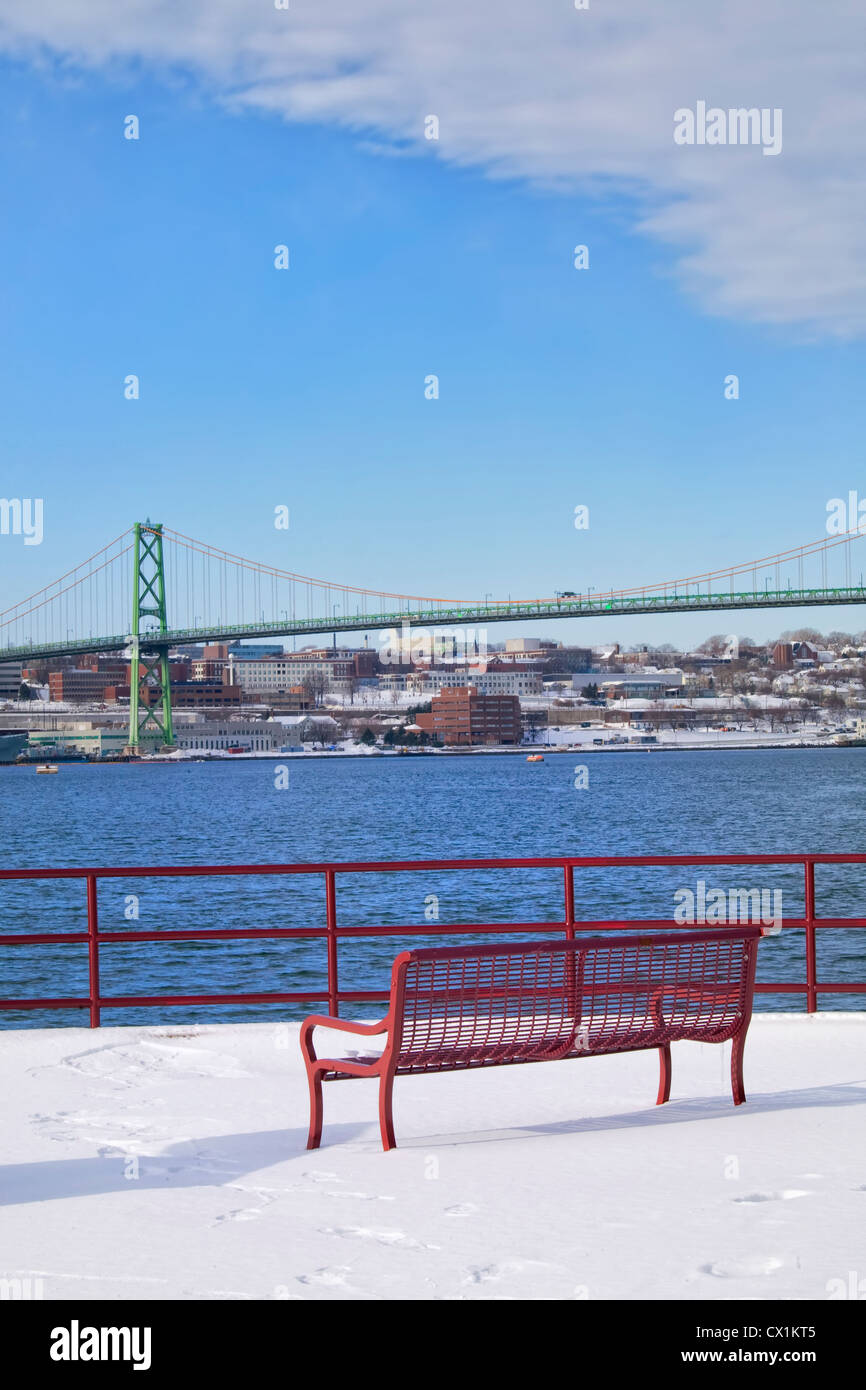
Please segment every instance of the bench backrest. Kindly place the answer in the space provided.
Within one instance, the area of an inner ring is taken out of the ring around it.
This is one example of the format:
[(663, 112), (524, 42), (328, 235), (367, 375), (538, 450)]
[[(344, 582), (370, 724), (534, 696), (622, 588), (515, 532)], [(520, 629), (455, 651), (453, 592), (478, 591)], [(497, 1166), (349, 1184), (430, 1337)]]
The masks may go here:
[(400, 1071), (442, 1070), (444, 1066), (472, 1066), (515, 1061), (531, 1061), (634, 1046), (652, 1046), (681, 1037), (721, 1042), (735, 1035), (750, 1014), (759, 926), (614, 939), (604, 938), (526, 944), (424, 949), (405, 952), (395, 960), (392, 981), (395, 1062)]

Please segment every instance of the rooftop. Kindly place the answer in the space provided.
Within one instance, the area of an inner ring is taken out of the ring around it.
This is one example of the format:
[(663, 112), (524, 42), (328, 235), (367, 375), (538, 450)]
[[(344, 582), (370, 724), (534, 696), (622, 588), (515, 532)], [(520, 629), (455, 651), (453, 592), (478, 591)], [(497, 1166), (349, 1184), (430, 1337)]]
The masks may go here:
[(762, 1016), (754, 1018), (746, 1050), (747, 1105), (732, 1107), (728, 1077), (729, 1047), (681, 1044), (673, 1048), (673, 1100), (656, 1109), (657, 1064), (655, 1052), (397, 1080), (394, 1094), (398, 1149), (383, 1155), (378, 1138), (375, 1082), (351, 1081), (326, 1086), (323, 1148), (306, 1153), (307, 1091), (295, 1023), (0, 1031), (0, 1067), (6, 1114), (2, 1139), (2, 1278), (42, 1279), (45, 1298), (414, 1299), (564, 1298), (824, 1299), (829, 1282), (862, 1268), (866, 1135), (866, 1013)]

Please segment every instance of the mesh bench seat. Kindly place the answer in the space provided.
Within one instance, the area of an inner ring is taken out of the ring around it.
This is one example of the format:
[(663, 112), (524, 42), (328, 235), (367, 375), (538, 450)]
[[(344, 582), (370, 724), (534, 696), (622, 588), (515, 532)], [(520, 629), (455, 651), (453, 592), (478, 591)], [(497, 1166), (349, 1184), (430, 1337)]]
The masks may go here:
[[(385, 1150), (395, 1147), (392, 1107), (393, 1080), (399, 1076), (558, 1060), (657, 1048), (660, 1056), (659, 1105), (670, 1098), (672, 1043), (682, 1041), (721, 1043), (733, 1039), (731, 1074), (734, 1104), (745, 1102), (742, 1066), (746, 1033), (751, 1016), (759, 925), (649, 936), (404, 951), (393, 962), (389, 1010), (379, 1023), (363, 1024), (315, 1015), (303, 1022), (300, 1039), (310, 1087), (311, 1115), (308, 1149), (320, 1146), (323, 1115), (322, 1082), (378, 1076), (380, 1129)], [(386, 1035), (382, 1052), (318, 1058), (312, 1036), (318, 1026), (365, 1038)]]

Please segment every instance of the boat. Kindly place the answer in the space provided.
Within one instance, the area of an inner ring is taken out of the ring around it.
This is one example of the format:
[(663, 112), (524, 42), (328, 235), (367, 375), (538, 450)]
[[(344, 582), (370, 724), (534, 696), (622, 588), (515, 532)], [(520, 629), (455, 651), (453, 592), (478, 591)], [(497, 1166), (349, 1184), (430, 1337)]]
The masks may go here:
[(37, 774), (57, 774), (59, 769), (57, 764), (38, 764), (36, 770)]
[(0, 763), (14, 763), (26, 749), (28, 745), (29, 730), (1, 730), (0, 735)]
[(537, 753), (535, 754), (527, 755), (526, 761), (531, 763), (542, 762), (544, 761), (544, 755)]

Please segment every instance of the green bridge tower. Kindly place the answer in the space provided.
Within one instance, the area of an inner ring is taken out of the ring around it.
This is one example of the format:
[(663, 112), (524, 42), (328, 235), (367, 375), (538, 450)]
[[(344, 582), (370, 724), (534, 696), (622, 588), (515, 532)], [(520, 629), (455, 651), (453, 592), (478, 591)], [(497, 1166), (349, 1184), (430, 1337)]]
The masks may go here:
[[(134, 525), (134, 558), (132, 632), (130, 656), (130, 713), (128, 753), (139, 754), (142, 734), (158, 733), (162, 747), (168, 749), (174, 747), (169, 666), (169, 643), (163, 638), (167, 631), (162, 524), (148, 521)], [(160, 702), (150, 705), (151, 680), (159, 686)], [(157, 626), (141, 627), (141, 619), (157, 619)]]

